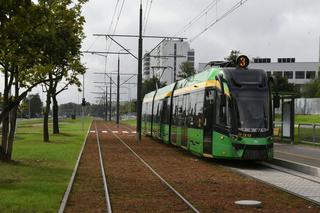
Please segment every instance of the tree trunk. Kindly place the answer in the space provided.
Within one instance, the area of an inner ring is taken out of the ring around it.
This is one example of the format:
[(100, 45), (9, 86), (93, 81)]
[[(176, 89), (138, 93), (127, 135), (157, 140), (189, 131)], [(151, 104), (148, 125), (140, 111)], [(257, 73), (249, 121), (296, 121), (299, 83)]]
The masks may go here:
[(53, 134), (58, 134), (60, 133), (59, 129), (59, 125), (58, 110), (58, 103), (56, 97), (57, 96), (53, 94), (52, 96), (53, 104), (52, 110), (53, 124)]
[[(2, 123), (2, 146), (0, 146), (0, 160), (6, 161), (10, 161), (12, 156), (12, 152), (16, 123), (17, 111), (19, 106), (19, 102), (15, 102), (16, 104), (14, 107), (5, 114), (1, 114), (6, 116), (1, 117)], [(15, 69), (15, 73), (14, 78), (11, 75), (9, 82), (5, 79), (4, 99), (3, 104), (4, 109), (9, 106), (12, 102), (12, 98), (14, 98), (18, 97), (19, 93), (19, 86), (17, 82), (18, 76), (18, 71), (15, 66), (13, 69)], [(9, 98), (10, 94), (10, 89), (14, 79), (15, 79), (15, 95)], [(7, 77), (8, 77), (6, 73), (5, 75)]]
[(17, 116), (18, 106), (17, 106), (12, 110), (10, 118), (10, 129), (8, 141), (7, 147), (6, 160), (11, 161), (12, 157), (12, 152), (14, 139), (16, 128), (16, 120)]
[(6, 160), (7, 146), (8, 137), (9, 125), (9, 118), (7, 117), (5, 117), (2, 122), (2, 133), (1, 131), (2, 137), (2, 141), (0, 155), (0, 160)]
[[(0, 156), (0, 160), (6, 160), (7, 146), (8, 137), (9, 125), (9, 112), (7, 115), (1, 118), (2, 124), (2, 128), (1, 132), (2, 136), (1, 147)], [(5, 109), (9, 103), (9, 86), (7, 73), (5, 73), (5, 85), (3, 97), (3, 109)]]
[(48, 123), (50, 110), (51, 98), (50, 92), (47, 92), (46, 106), (44, 112), (43, 129), (43, 141), (45, 142), (49, 142), (49, 130)]

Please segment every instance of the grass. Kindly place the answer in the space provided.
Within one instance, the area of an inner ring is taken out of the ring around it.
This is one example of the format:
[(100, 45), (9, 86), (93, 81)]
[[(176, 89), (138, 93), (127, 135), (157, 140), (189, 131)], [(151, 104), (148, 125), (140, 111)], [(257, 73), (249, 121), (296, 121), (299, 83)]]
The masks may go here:
[[(320, 123), (320, 115), (295, 115), (295, 124), (302, 123)], [(280, 121), (281, 120), (281, 116), (280, 114), (276, 114), (276, 118), (275, 119), (276, 121)]]
[(12, 163), (6, 163), (0, 162), (0, 168), (1, 172), (0, 179), (0, 212), (57, 212), (63, 195), (68, 183), (78, 155), (89, 125), (91, 121), (90, 117), (84, 120), (84, 131), (82, 131), (81, 124), (81, 120), (68, 120), (70, 119), (61, 120), (60, 126), (61, 134), (57, 135), (50, 134), (50, 143), (46, 143), (42, 142), (42, 120), (38, 119), (18, 121), (17, 131), (14, 146)]
[[(319, 124), (320, 122), (320, 115), (295, 115), (295, 123), (296, 125), (300, 123), (315, 123)], [(301, 134), (300, 136), (301, 138), (311, 142), (312, 140), (312, 130), (311, 128), (307, 128), (302, 126), (301, 129)], [(298, 134), (298, 129), (296, 126), (294, 132), (295, 143), (299, 143)], [(317, 128), (317, 133), (316, 131), (317, 137), (317, 143), (314, 143), (314, 145), (320, 145), (318, 139), (319, 141), (319, 128)], [(276, 114), (276, 121), (280, 121), (281, 120), (281, 116), (278, 114)]]
[(296, 124), (301, 123), (320, 123), (320, 115), (295, 115), (295, 122)]
[(132, 119), (128, 120), (122, 120), (121, 123), (130, 125), (131, 126), (135, 127), (136, 125), (136, 121), (137, 123), (136, 119)]

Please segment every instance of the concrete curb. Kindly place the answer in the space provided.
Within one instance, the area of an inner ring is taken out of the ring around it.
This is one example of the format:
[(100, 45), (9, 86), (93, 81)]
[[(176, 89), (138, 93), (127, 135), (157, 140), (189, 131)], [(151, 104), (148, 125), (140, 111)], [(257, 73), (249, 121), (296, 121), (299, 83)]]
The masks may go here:
[(318, 177), (320, 178), (320, 168), (319, 168), (312, 166), (304, 164), (291, 161), (278, 158), (274, 158), (270, 163), (283, 167), (300, 172), (308, 175)]

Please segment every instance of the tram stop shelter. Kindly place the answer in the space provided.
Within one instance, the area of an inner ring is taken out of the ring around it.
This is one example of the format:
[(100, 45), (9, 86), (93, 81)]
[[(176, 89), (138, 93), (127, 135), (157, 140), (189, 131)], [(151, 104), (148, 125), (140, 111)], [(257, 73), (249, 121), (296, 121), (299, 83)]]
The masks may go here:
[[(278, 96), (280, 103), (280, 107), (278, 108), (275, 107), (275, 103), (273, 106), (273, 116), (274, 120), (273, 127), (274, 127), (273, 131), (273, 135), (276, 137), (280, 137), (280, 141), (288, 141), (292, 144), (294, 143), (294, 139), (295, 115), (295, 109), (294, 111), (295, 104), (295, 100), (298, 96), (296, 93), (280, 92), (277, 94), (273, 93), (273, 97)], [(280, 119), (281, 117), (280, 123), (279, 121), (275, 121), (276, 116), (274, 115), (280, 113), (281, 115)]]

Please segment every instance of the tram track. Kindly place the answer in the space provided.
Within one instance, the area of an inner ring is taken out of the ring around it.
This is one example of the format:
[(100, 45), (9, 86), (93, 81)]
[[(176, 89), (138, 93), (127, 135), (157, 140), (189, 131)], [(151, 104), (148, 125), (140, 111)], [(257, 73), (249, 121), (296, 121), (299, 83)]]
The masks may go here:
[[(225, 168), (230, 169), (248, 177), (250, 177), (279, 189), (287, 192), (296, 196), (312, 202), (320, 206), (320, 178), (318, 177), (303, 173), (299, 170), (295, 170), (291, 167), (280, 166), (271, 162), (260, 162), (258, 163), (253, 163), (257, 165), (256, 169), (254, 165), (250, 165), (248, 168), (241, 166), (230, 165), (229, 163), (221, 163)], [(277, 183), (279, 176), (283, 179)], [(302, 168), (302, 170), (309, 170), (309, 168)], [(296, 185), (297, 183), (301, 183), (300, 185)], [(239, 162), (234, 163), (237, 165)], [(264, 177), (268, 174), (267, 178)]]
[[(125, 141), (125, 139), (123, 139), (114, 132), (116, 131), (114, 131), (104, 123), (104, 126), (107, 130), (109, 132), (125, 147), (152, 173), (169, 189), (182, 201), (187, 205), (192, 212), (196, 212), (199, 213), (200, 211), (193, 205), (192, 205), (190, 201), (189, 201), (181, 194), (166, 180), (150, 166), (147, 162), (132, 149)], [(135, 133), (132, 129), (121, 124), (120, 125), (114, 124), (113, 128), (121, 129), (125, 129)]]
[[(78, 212), (79, 207), (78, 209), (79, 200), (78, 203), (74, 203), (74, 201), (70, 201), (70, 196), (71, 198), (72, 193), (76, 193), (78, 192), (73, 192), (73, 189), (79, 172), (79, 168), (81, 161), (83, 161), (85, 149), (88, 144), (88, 140), (92, 139), (92, 133), (95, 133), (96, 139), (96, 143), (99, 159), (96, 159), (99, 161), (101, 176), (103, 183), (104, 194), (105, 200), (105, 208), (101, 209), (97, 206), (95, 204), (86, 206), (88, 209), (92, 209), (97, 208), (95, 211), (99, 212), (103, 212), (112, 213), (112, 209), (110, 199), (108, 187), (106, 179), (105, 168), (104, 169), (103, 156), (101, 149), (99, 135), (96, 124), (96, 121), (93, 121), (89, 127), (84, 141), (76, 163), (66, 191), (63, 198), (58, 211), (59, 213), (68, 212)], [(82, 211), (86, 211), (88, 210), (82, 209)], [(95, 189), (90, 189), (95, 191), (97, 190)], [(92, 143), (89, 145), (93, 145)]]
[[(259, 191), (267, 194), (275, 190), (273, 187), (261, 186), (257, 183), (251, 183), (248, 189), (243, 188), (247, 180), (224, 170), (216, 166), (217, 162), (210, 160), (212, 159), (202, 160), (182, 150), (173, 148), (161, 143), (152, 143), (148, 138), (144, 138), (141, 144), (136, 144), (134, 138), (135, 132), (132, 128), (122, 124), (118, 125), (114, 123), (106, 123), (103, 121), (95, 121), (88, 132), (84, 147), (79, 155), (79, 159), (90, 153), (96, 156), (96, 166), (91, 166), (87, 169), (99, 168), (100, 184), (93, 184), (98, 181), (90, 180), (89, 183), (97, 187), (94, 191), (93, 197), (97, 197), (107, 183), (108, 195), (103, 194), (101, 198), (101, 208), (95, 205), (88, 207), (85, 211), (79, 200), (71, 199), (74, 205), (81, 205), (75, 210), (69, 210), (65, 212), (104, 212), (108, 211), (107, 196), (109, 197), (110, 209), (115, 212), (132, 211), (146, 212), (155, 211), (163, 212), (174, 211), (196, 212), (211, 211), (222, 209), (232, 211), (244, 211), (233, 205), (226, 207), (224, 203), (231, 203), (244, 194), (247, 196), (258, 195), (256, 199), (264, 201), (263, 209), (268, 211), (274, 209), (289, 210), (287, 201), (283, 201), (279, 204), (275, 204), (270, 201), (266, 202), (264, 194), (259, 194)], [(179, 192), (191, 205), (196, 204), (197, 208), (193, 209), (178, 196), (141, 161), (139, 157), (155, 171), (156, 171), (163, 180), (172, 185), (172, 188)], [(292, 208), (297, 210), (305, 208), (305, 205), (311, 205), (296, 201)], [(217, 192), (227, 193), (221, 197)], [(197, 174), (185, 173), (194, 170)], [(224, 190), (228, 186), (233, 190), (227, 191)], [(88, 205), (89, 202), (82, 201), (82, 204)], [(284, 199), (281, 193), (275, 193)], [(181, 165), (188, 165), (185, 169)], [(100, 178), (105, 176), (105, 181)], [(96, 148), (92, 149), (93, 143)], [(80, 184), (81, 189), (85, 186)], [(103, 167), (104, 172), (100, 171)]]
[(95, 128), (95, 130), (97, 141), (98, 148), (99, 154), (99, 160), (101, 169), (101, 173), (103, 180), (105, 196), (106, 204), (107, 213), (112, 213), (112, 209), (111, 205), (109, 192), (108, 188), (108, 184), (107, 183), (105, 170), (103, 157), (101, 149), (100, 141), (99, 136), (99, 132), (96, 125), (96, 121), (94, 124)]

